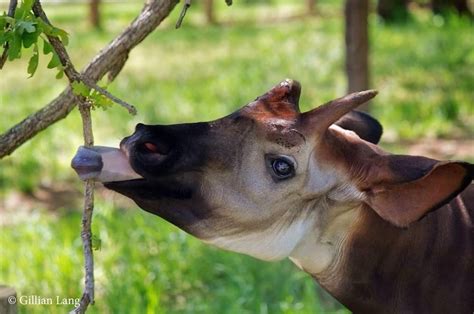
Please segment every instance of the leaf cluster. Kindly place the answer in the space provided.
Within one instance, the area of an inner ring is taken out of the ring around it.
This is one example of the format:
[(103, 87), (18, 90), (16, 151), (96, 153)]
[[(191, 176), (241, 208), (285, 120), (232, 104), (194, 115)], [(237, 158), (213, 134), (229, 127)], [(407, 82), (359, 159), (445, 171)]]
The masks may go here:
[(29, 60), (27, 71), (30, 77), (34, 75), (39, 63), (40, 42), (42, 46), (42, 52), (45, 56), (51, 54), (51, 58), (46, 68), (52, 69), (56, 68), (58, 71), (57, 78), (61, 78), (65, 72), (57, 54), (49, 42), (47, 36), (59, 37), (64, 45), (68, 45), (68, 33), (62, 29), (51, 25), (40, 18), (35, 16), (32, 9), (35, 0), (23, 0), (16, 10), (13, 17), (8, 16), (5, 12), (0, 17), (0, 46), (8, 47), (8, 60), (11, 61), (21, 58), (23, 50), (32, 49), (33, 53)]
[(88, 102), (92, 105), (92, 109), (95, 109), (97, 107), (106, 110), (113, 105), (113, 101), (96, 90), (87, 86), (84, 82), (80, 81), (74, 81), (71, 85), (74, 94), (85, 97)]

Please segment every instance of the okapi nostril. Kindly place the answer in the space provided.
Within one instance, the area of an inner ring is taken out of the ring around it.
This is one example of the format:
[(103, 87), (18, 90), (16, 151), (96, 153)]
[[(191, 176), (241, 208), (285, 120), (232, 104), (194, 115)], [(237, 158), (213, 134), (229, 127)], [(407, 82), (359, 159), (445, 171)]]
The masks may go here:
[(144, 142), (141, 146), (141, 150), (145, 153), (152, 153), (156, 154), (165, 155), (169, 154), (171, 148), (167, 145), (159, 142)]
[(158, 147), (154, 144), (149, 142), (146, 142), (144, 145), (148, 150), (155, 153), (159, 153)]

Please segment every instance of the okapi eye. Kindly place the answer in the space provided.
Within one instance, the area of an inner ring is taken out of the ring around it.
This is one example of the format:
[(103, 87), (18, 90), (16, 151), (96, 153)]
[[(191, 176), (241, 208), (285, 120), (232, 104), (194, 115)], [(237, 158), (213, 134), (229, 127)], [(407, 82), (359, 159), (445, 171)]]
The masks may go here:
[(289, 159), (289, 158), (281, 156), (275, 156), (271, 157), (267, 157), (267, 163), (268, 165), (271, 169), (272, 175), (275, 179), (280, 180), (287, 179), (293, 176), (294, 176), (295, 171), (294, 162)]

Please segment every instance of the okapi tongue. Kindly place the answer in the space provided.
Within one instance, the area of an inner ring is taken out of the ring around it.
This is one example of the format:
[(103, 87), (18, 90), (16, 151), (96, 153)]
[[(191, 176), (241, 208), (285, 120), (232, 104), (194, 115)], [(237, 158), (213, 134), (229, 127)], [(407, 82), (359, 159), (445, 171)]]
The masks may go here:
[(131, 167), (125, 154), (119, 149), (100, 146), (87, 147), (81, 146), (74, 157), (71, 162), (71, 166), (77, 173), (81, 180), (85, 180), (92, 179), (101, 182), (108, 182), (129, 180), (142, 178)]

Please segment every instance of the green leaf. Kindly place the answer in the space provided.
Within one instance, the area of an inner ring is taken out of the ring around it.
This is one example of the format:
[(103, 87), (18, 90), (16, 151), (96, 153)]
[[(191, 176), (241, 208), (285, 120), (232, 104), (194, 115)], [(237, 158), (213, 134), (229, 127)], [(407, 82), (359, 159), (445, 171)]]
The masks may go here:
[(29, 48), (32, 44), (37, 43), (40, 33), (38, 30), (32, 33), (24, 33), (22, 36), (23, 45), (25, 48)]
[(0, 30), (2, 30), (6, 28), (7, 24), (13, 24), (15, 23), (15, 19), (10, 17), (6, 15), (2, 15), (4, 16), (0, 16)]
[(64, 71), (62, 68), (61, 71), (60, 69), (56, 75), (56, 79), (61, 79), (64, 75)]
[(32, 33), (36, 31), (36, 23), (31, 21), (21, 20), (17, 21), (17, 22), (15, 27), (17, 32), (20, 34), (22, 34), (26, 31), (28, 33)]
[(33, 76), (37, 69), (39, 61), (39, 57), (38, 48), (37, 44), (34, 45), (33, 54), (29, 61), (27, 71), (31, 78)]
[(43, 39), (43, 54), (46, 55), (52, 52), (53, 52), (53, 48), (52, 46), (47, 40)]
[(2, 46), (8, 41), (9, 41), (11, 37), (11, 33), (1, 33), (0, 31), (0, 46)]
[(29, 11), (31, 10), (35, 0), (23, 0), (22, 6), (23, 6), (25, 10)]
[(84, 97), (88, 97), (90, 93), (90, 88), (87, 86), (81, 81), (73, 81), (75, 82), (71, 83), (72, 91), (73, 89), (74, 94), (79, 95)]
[(111, 106), (113, 105), (113, 102), (107, 97), (103, 95), (99, 92), (95, 90), (93, 90), (89, 98), (93, 104), (94, 106), (99, 107), (104, 110), (106, 110)]
[(62, 64), (61, 63), (58, 55), (54, 52), (53, 51), (53, 55), (50, 61), (46, 67), (50, 69), (55, 68)]
[(21, 56), (21, 50), (22, 44), (21, 37), (14, 35), (9, 42), (8, 56), (8, 60), (11, 61), (17, 58), (20, 58)]
[(22, 19), (24, 16), (26, 11), (23, 5), (22, 5), (18, 7), (17, 8), (15, 11), (14, 18), (17, 19)]
[(102, 242), (102, 241), (99, 237), (94, 234), (92, 234), (91, 240), (92, 248), (95, 250), (101, 250)]
[(35, 17), (34, 19), (35, 21), (43, 31), (46, 35), (53, 35), (52, 33), (53, 27), (50, 25), (44, 22), (41, 18)]
[(62, 42), (65, 46), (69, 43), (68, 33), (62, 29), (55, 27), (53, 27), (52, 32), (51, 30), (52, 35), (59, 37), (61, 37), (60, 38)]

